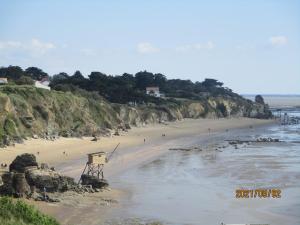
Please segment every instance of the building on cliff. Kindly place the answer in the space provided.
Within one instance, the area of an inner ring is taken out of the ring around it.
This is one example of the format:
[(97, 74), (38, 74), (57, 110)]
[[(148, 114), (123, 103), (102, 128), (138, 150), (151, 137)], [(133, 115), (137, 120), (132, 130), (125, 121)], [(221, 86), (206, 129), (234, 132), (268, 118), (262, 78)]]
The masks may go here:
[(151, 96), (158, 97), (163, 97), (163, 95), (161, 92), (160, 94), (159, 87), (146, 87), (146, 94)]
[(46, 77), (39, 81), (35, 81), (35, 87), (39, 88), (48, 89), (46, 90), (51, 90), (49, 86), (50, 82), (48, 78)]
[(0, 78), (0, 84), (7, 84), (8, 82), (7, 78)]

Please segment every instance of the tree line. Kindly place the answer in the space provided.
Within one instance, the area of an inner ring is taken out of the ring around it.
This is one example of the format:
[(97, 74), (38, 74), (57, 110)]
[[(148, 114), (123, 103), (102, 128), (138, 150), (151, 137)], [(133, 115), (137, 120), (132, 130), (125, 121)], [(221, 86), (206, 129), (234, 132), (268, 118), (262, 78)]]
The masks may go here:
[(50, 85), (52, 89), (60, 91), (71, 91), (73, 92), (79, 89), (82, 89), (89, 92), (95, 92), (112, 102), (119, 103), (157, 101), (156, 98), (146, 95), (145, 91), (146, 87), (153, 86), (159, 87), (161, 92), (165, 94), (166, 97), (179, 98), (185, 98), (199, 100), (212, 96), (225, 96), (238, 97), (231, 89), (224, 87), (222, 82), (215, 79), (207, 78), (201, 82), (192, 82), (191, 80), (173, 79), (167, 79), (166, 76), (160, 73), (154, 73), (143, 71), (133, 74), (126, 73), (114, 76), (95, 71), (90, 73), (86, 78), (80, 71), (77, 71), (71, 75), (63, 72), (50, 76), (40, 68), (34, 67), (30, 67), (24, 70), (19, 66), (0, 67), (0, 77), (6, 77), (11, 82), (17, 84), (33, 84), (33, 80), (40, 80), (47, 77), (51, 80)]

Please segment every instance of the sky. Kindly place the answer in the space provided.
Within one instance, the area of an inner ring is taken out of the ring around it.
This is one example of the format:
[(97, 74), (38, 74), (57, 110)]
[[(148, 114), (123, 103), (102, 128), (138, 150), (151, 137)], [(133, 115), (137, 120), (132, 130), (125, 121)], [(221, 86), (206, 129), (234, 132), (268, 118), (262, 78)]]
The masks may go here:
[(166, 75), (168, 79), (189, 79), (193, 81), (201, 81), (207, 78), (214, 78), (220, 80), (228, 87), (241, 94), (300, 94), (300, 1), (294, 0), (213, 0), (207, 1), (197, 0), (153, 0), (149, 1), (133, 0), (80, 0), (0, 0), (0, 66), (17, 65), (25, 69), (30, 66), (35, 66), (40, 68), (51, 75), (61, 72), (73, 73), (78, 69), (87, 77), (91, 71), (99, 71), (112, 75), (119, 75), (125, 72), (134, 74), (139, 71), (145, 70)]

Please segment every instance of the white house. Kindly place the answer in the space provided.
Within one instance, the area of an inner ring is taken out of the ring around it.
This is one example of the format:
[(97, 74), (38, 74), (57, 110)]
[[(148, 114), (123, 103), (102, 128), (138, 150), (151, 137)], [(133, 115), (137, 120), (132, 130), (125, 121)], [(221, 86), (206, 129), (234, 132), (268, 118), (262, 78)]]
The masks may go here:
[(7, 78), (0, 78), (0, 84), (7, 84), (8, 82)]
[(161, 97), (162, 95), (159, 90), (159, 87), (146, 87), (146, 94), (152, 96), (157, 97)]
[(48, 78), (46, 77), (39, 81), (35, 81), (35, 87), (39, 88), (48, 89), (46, 90), (51, 90), (49, 86), (50, 82)]

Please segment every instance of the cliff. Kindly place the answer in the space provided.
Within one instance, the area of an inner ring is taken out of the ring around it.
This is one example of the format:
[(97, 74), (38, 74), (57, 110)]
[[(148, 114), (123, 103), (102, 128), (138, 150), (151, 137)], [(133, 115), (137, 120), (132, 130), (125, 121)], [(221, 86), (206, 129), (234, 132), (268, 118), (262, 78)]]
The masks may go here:
[(134, 106), (110, 103), (98, 95), (92, 93), (79, 95), (75, 95), (69, 92), (51, 91), (36, 88), (32, 86), (20, 85), (9, 85), (0, 87), (0, 146), (10, 145), (16, 142), (21, 142), (28, 137), (52, 139), (57, 136), (74, 137), (97, 135), (110, 135), (112, 130), (121, 129), (126, 129), (132, 126), (141, 126), (145, 124), (179, 120), (186, 118), (242, 116), (250, 117), (267, 118), (270, 114), (266, 106), (254, 103), (241, 97), (210, 97), (200, 101), (195, 101), (184, 99), (173, 99), (167, 100), (162, 104), (153, 104)]

